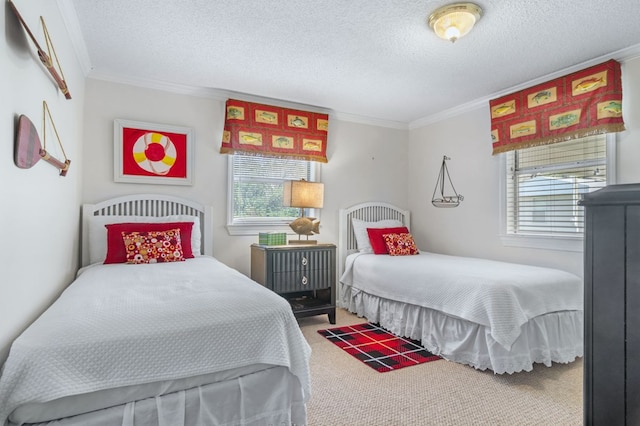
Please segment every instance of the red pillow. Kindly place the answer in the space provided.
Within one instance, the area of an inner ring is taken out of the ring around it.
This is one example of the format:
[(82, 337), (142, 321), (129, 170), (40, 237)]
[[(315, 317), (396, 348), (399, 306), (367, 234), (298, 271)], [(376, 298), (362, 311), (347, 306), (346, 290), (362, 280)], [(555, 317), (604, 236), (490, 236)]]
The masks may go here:
[(104, 264), (119, 263), (127, 263), (127, 254), (123, 239), (122, 233), (160, 231), (165, 231), (177, 228), (180, 229), (183, 255), (185, 259), (194, 257), (191, 245), (191, 239), (193, 222), (167, 222), (153, 223), (134, 222), (130, 223), (124, 223), (108, 224), (104, 226), (107, 228), (107, 253)]
[(388, 254), (388, 250), (383, 234), (402, 233), (407, 233), (409, 232), (407, 227), (393, 227), (389, 228), (367, 228), (367, 231), (369, 238), (374, 254)]

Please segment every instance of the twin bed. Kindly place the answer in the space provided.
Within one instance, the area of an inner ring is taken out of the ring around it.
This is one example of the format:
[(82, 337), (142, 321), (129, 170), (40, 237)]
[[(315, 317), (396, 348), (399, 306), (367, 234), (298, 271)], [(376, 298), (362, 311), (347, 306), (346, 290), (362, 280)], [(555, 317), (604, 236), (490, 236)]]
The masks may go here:
[[(0, 424), (111, 425), (165, 424), (170, 425), (277, 425), (306, 424), (306, 403), (310, 396), (309, 349), (287, 301), (212, 257), (211, 209), (176, 197), (147, 195), (122, 197), (83, 207), (82, 266), (75, 280), (49, 309), (15, 340), (0, 377)], [(365, 246), (366, 228), (409, 227), (410, 213), (387, 203), (363, 203), (340, 212), (340, 271), (339, 298), (343, 307), (399, 335), (420, 340), (432, 352), (449, 360), (500, 373), (530, 371), (534, 363), (570, 362), (583, 355), (582, 282), (577, 276), (558, 270), (422, 252), (415, 255), (395, 256), (371, 254)], [(183, 231), (184, 261), (131, 265), (113, 257), (114, 234), (119, 245), (133, 234), (115, 231), (157, 228), (158, 224)]]
[[(212, 257), (211, 209), (174, 197), (146, 195), (122, 197), (83, 207), (83, 265), (74, 281), (61, 295), (13, 344), (0, 378), (0, 424), (17, 425), (21, 424), (94, 425), (225, 425), (306, 424), (306, 402), (310, 396), (309, 349), (287, 301)], [(193, 231), (191, 235), (181, 234), (185, 260), (151, 264), (101, 263), (113, 255), (110, 237), (105, 225), (115, 223), (133, 230), (168, 225), (170, 235), (177, 229)], [(194, 256), (186, 259), (188, 248)]]
[(498, 374), (531, 371), (535, 362), (551, 366), (552, 362), (568, 363), (583, 355), (583, 287), (581, 278), (564, 271), (481, 259), (459, 257), (422, 252), (416, 255), (396, 256), (373, 254), (368, 245), (366, 228), (386, 228), (409, 227), (410, 213), (390, 204), (377, 202), (360, 204), (340, 212), (340, 269), (339, 299), (341, 306), (399, 335), (420, 340), (428, 350), (449, 360), (470, 365), (480, 370), (489, 369)]

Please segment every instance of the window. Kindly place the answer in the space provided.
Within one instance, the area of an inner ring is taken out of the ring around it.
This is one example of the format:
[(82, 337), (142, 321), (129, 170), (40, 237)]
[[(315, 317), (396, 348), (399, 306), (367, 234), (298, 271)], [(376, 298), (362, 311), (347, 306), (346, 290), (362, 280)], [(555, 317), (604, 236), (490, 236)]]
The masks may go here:
[[(614, 155), (607, 152), (613, 150), (614, 136), (596, 135), (559, 143), (511, 151), (506, 153), (504, 196), (505, 211), (503, 224), (506, 237), (513, 237), (549, 240), (569, 239), (578, 240), (579, 244), (573, 248), (561, 247), (562, 248), (580, 250), (584, 224), (584, 209), (577, 204), (583, 194), (597, 190), (607, 185), (609, 176), (612, 172), (612, 162)], [(538, 244), (524, 244), (512, 244), (538, 247)], [(543, 248), (560, 248), (556, 246)]]
[[(278, 230), (289, 231), (288, 224), (300, 215), (300, 209), (282, 206), (283, 182), (287, 180), (298, 180), (303, 178), (309, 181), (316, 181), (319, 174), (319, 166), (317, 162), (271, 157), (254, 156), (235, 154), (229, 156), (228, 187), (228, 228), (231, 235), (246, 235), (255, 234), (262, 231)], [(307, 209), (304, 215), (318, 217), (318, 212), (313, 209)]]

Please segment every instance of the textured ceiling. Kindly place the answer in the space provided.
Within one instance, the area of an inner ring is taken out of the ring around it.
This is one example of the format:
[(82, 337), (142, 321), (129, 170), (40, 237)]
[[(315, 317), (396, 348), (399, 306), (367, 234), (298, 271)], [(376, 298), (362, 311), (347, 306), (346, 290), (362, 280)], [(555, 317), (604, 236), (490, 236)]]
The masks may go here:
[(199, 0), (67, 0), (67, 21), (77, 20), (90, 62), (90, 76), (126, 81), (141, 80), (264, 97), (320, 107), (338, 113), (407, 124), (421, 120), (596, 59), (609, 59), (611, 52), (640, 50), (639, 0), (478, 0), (485, 14), (471, 33), (454, 44), (437, 38), (425, 22), (434, 9), (450, 2), (422, 0), (285, 0), (271, 1), (231, 0), (221, 1)]

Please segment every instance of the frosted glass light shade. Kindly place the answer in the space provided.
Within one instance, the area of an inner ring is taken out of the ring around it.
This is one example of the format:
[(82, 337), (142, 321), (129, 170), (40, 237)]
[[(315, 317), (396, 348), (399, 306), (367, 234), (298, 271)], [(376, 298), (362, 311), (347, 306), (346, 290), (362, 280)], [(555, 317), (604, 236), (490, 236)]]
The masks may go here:
[(468, 33), (479, 19), (482, 15), (482, 9), (478, 6), (472, 3), (455, 3), (438, 9), (429, 16), (428, 24), (439, 37), (454, 42)]

